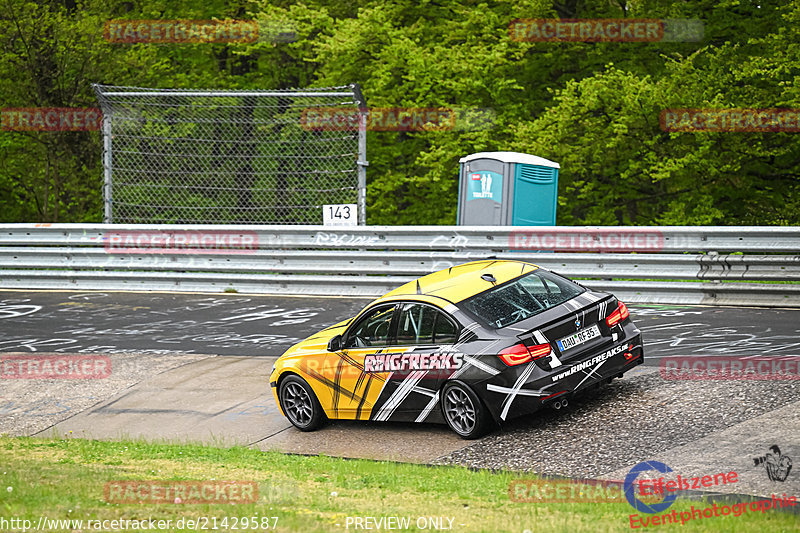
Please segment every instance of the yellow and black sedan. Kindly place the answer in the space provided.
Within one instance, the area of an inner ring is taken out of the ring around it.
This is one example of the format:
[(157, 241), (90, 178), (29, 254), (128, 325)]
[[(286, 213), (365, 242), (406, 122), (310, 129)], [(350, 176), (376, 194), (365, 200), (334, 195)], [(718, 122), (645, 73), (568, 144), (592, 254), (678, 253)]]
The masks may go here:
[(282, 413), (301, 431), (315, 430), (327, 419), (430, 422), (445, 423), (462, 438), (476, 438), (495, 425), (549, 406), (557, 409), (567, 405), (571, 395), (605, 381), (609, 381), (643, 362), (642, 336), (630, 318), (626, 305), (610, 294), (592, 291), (566, 278), (526, 262), (506, 260), (475, 261), (432, 273), (402, 286), (371, 302), (355, 317), (325, 329), (288, 349), (275, 363), (269, 381)]

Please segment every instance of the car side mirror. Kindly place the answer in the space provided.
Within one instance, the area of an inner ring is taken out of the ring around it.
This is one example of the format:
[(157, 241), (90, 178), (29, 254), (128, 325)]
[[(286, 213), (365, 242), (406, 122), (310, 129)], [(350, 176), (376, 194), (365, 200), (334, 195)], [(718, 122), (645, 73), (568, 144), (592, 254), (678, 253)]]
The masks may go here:
[(342, 337), (341, 335), (336, 335), (330, 339), (327, 348), (328, 352), (336, 352), (341, 350), (343, 346)]

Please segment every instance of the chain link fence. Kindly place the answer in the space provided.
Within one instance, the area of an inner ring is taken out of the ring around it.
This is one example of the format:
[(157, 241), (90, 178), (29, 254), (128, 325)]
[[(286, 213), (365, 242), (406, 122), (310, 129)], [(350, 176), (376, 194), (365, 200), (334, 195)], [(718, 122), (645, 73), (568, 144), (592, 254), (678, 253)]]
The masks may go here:
[(360, 224), (365, 222), (365, 128), (307, 128), (304, 123), (304, 110), (331, 107), (352, 107), (356, 116), (366, 107), (358, 85), (297, 90), (255, 91), (172, 90), (93, 85), (103, 113), (105, 189), (105, 223), (153, 223), (322, 224), (324, 204), (357, 204)]

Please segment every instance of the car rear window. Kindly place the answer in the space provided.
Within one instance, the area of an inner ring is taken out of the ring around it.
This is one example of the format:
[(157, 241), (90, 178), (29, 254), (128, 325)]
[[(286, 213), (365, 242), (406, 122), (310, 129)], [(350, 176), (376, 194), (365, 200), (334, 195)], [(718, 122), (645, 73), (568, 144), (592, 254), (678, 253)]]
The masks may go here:
[(492, 288), (466, 300), (458, 305), (492, 328), (502, 328), (526, 319), (565, 302), (584, 292), (584, 288), (566, 279), (540, 269), (505, 284)]

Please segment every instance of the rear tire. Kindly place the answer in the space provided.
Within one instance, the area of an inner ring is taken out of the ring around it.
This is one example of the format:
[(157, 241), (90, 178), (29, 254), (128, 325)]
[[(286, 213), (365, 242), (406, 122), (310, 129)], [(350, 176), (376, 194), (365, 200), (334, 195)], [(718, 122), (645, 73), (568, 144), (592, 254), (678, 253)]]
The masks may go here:
[(475, 439), (485, 434), (491, 426), (492, 421), (491, 416), (481, 401), (471, 388), (460, 382), (456, 381), (447, 383), (443, 388), (441, 395), (441, 407), (443, 415), (449, 427), (461, 437), (468, 440)]
[(290, 422), (301, 431), (313, 431), (321, 426), (325, 418), (324, 413), (316, 396), (306, 381), (295, 375), (289, 375), (281, 381), (279, 388), (279, 397), (282, 409)]

